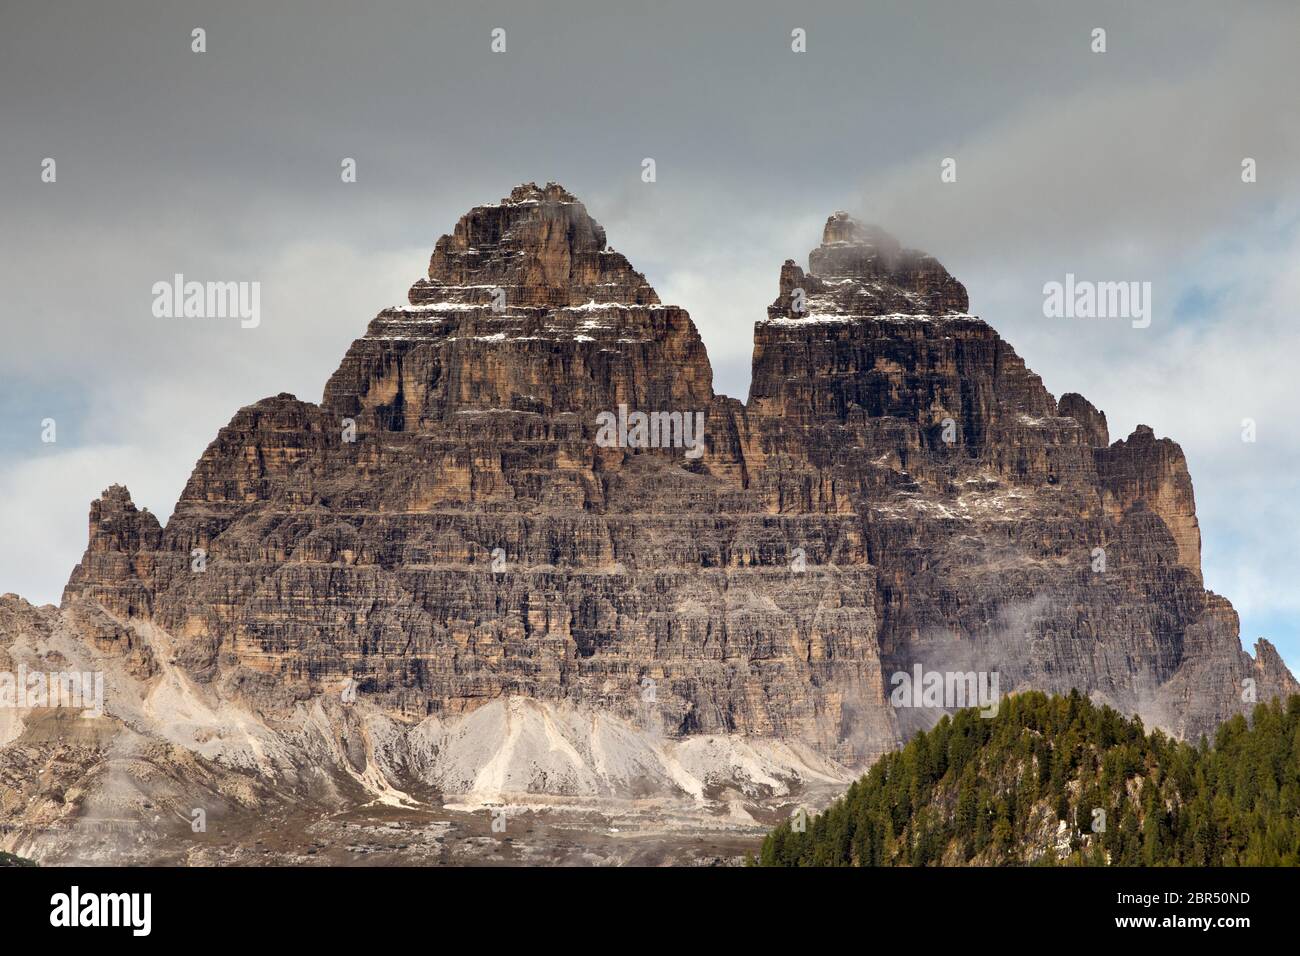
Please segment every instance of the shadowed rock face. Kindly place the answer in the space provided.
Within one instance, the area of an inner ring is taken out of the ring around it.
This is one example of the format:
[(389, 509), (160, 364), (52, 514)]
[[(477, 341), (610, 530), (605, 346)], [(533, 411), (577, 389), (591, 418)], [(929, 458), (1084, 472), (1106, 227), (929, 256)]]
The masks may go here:
[[(410, 289), (409, 305), (383, 310), (348, 351), (317, 406), (283, 394), (240, 410), (202, 455), (165, 529), (115, 487), (92, 506), (90, 544), (65, 593), (64, 608), (95, 607), (170, 635), (170, 651), (189, 679), (264, 713), (284, 713), (355, 678), (360, 699), (394, 719), (449, 718), (513, 696), (594, 709), (675, 737), (724, 732), (803, 742), (847, 764), (865, 763), (938, 714), (890, 707), (890, 675), (911, 669), (998, 671), (1001, 690), (1079, 688), (1184, 735), (1197, 735), (1242, 709), (1246, 677), (1262, 700), (1296, 685), (1266, 642), (1254, 660), (1240, 650), (1236, 613), (1202, 586), (1192, 485), (1179, 446), (1145, 428), (1110, 446), (1105, 417), (1078, 394), (1057, 401), (990, 326), (968, 313), (966, 290), (934, 259), (836, 212), (805, 271), (790, 261), (780, 271), (777, 299), (755, 326), (752, 391), (746, 404), (713, 393), (709, 358), (687, 312), (661, 303), (577, 200), (560, 187), (528, 185), (498, 204), (473, 209), (436, 245), (427, 276)], [(602, 447), (595, 417), (623, 405), (629, 412), (704, 414), (706, 453), (692, 460), (679, 448)]]

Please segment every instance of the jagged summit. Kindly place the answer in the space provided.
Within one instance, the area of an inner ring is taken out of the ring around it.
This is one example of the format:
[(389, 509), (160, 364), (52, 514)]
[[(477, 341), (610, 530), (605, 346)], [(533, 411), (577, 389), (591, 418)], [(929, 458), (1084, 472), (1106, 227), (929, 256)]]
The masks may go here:
[(821, 245), (809, 253), (807, 274), (792, 260), (785, 261), (780, 274), (779, 296), (767, 311), (772, 320), (847, 320), (855, 318), (888, 315), (930, 316), (967, 313), (968, 299), (965, 288), (931, 255), (904, 247), (880, 226), (863, 224), (844, 211), (836, 211), (826, 221)]
[(413, 306), (436, 310), (467, 306), (502, 305), (509, 309), (578, 306), (586, 304), (653, 305), (660, 301), (641, 273), (634, 270), (624, 256), (607, 248), (605, 231), (570, 192), (554, 182), (542, 187), (529, 183), (515, 187), (500, 203), (475, 207), (458, 221), (452, 233), (438, 239), (430, 261), (427, 278), (417, 281), (407, 296)]
[(524, 183), (514, 187), (509, 196), (502, 199), (500, 205), (516, 205), (538, 203), (576, 203), (581, 204), (577, 198), (563, 186), (553, 181), (548, 181), (544, 187), (540, 187), (534, 182)]
[(637, 401), (665, 408), (703, 408), (712, 401), (712, 372), (699, 335), (685, 310), (661, 303), (653, 289), (622, 255), (608, 248), (604, 229), (572, 194), (556, 183), (516, 186), (502, 202), (474, 207), (435, 246), (428, 271), (409, 291), (411, 306), (384, 310), (351, 348), (325, 390), (324, 405), (341, 415), (375, 421), (388, 431), (418, 431), (459, 413), (505, 410), (538, 413), (616, 408), (620, 402)]
[(895, 256), (901, 251), (901, 244), (879, 225), (862, 223), (847, 212), (841, 210), (835, 212), (828, 218), (823, 231), (822, 245), (827, 246), (839, 243), (858, 245), (872, 245), (888, 251)]

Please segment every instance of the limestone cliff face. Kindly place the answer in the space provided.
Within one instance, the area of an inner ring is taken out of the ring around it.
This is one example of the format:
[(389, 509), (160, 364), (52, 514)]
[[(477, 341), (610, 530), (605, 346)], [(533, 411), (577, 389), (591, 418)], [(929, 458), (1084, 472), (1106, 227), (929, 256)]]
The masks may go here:
[[(473, 209), (436, 245), (427, 275), (410, 289), (408, 305), (384, 310), (348, 351), (317, 406), (283, 394), (239, 411), (203, 454), (165, 529), (115, 487), (92, 506), (90, 547), (68, 584), (64, 606), (93, 607), (161, 629), (190, 678), (238, 695), (264, 712), (284, 711), (355, 679), (360, 696), (399, 720), (463, 714), (510, 696), (575, 704), (658, 725), (669, 737), (728, 732), (802, 742), (855, 765), (895, 746), (922, 718), (889, 706), (889, 675), (912, 668), (998, 670), (1002, 688), (1081, 689), (1191, 735), (1242, 709), (1243, 680), (1255, 679), (1260, 699), (1296, 686), (1267, 644), (1254, 660), (1241, 651), (1231, 606), (1202, 588), (1192, 486), (1179, 447), (1144, 428), (1111, 446), (1104, 415), (1077, 394), (1056, 399), (989, 325), (969, 314), (966, 291), (937, 261), (837, 212), (804, 270), (790, 261), (780, 271), (777, 300), (755, 327), (753, 381), (747, 404), (713, 394), (709, 358), (688, 314), (660, 300), (573, 196), (553, 185), (519, 187), (500, 203)], [(645, 447), (598, 441), (598, 415), (622, 412), (703, 417), (703, 455), (671, 440)]]
[(1174, 538), (1179, 563), (1200, 577), (1200, 538), (1191, 480), (1183, 453), (1177, 444), (1168, 439), (1156, 439), (1151, 428), (1140, 425), (1127, 440), (1118, 441), (1098, 454), (1097, 462), (1103, 500), (1108, 512), (1117, 519), (1139, 507), (1149, 509), (1158, 515)]
[[(1105, 416), (1077, 393), (1056, 400), (988, 324), (966, 313), (966, 292), (931, 258), (909, 250), (838, 213), (828, 221), (822, 245), (809, 256), (809, 273), (787, 261), (767, 320), (758, 322), (743, 452), (751, 476), (747, 486), (777, 512), (851, 514), (876, 582), (877, 644), (885, 672), (907, 671), (919, 660), (931, 668), (997, 670), (1004, 684), (1062, 691), (1077, 687), (1182, 734), (1199, 735), (1257, 695), (1291, 692), (1296, 682), (1265, 645), (1254, 662), (1240, 650), (1236, 618), (1226, 601), (1202, 589), (1199, 536), (1191, 484), (1182, 450), (1144, 426), (1111, 446)], [(901, 731), (924, 719), (898, 710)]]

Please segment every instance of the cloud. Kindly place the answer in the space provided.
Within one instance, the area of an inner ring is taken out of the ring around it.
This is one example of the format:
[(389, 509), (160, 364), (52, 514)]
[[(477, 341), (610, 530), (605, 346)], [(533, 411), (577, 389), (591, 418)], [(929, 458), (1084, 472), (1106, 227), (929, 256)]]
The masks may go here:
[[(912, 154), (883, 173), (866, 178), (860, 208), (866, 217), (908, 231), (908, 237), (958, 264), (1032, 252), (1032, 261), (1058, 268), (1086, 256), (1108, 264), (1136, 262), (1147, 269), (1162, 256), (1180, 254), (1215, 230), (1249, 225), (1260, 210), (1295, 193), (1300, 182), (1300, 124), (1293, 107), (1295, 79), (1294, 38), (1300, 31), (1300, 8), (1234, 16), (1218, 46), (1206, 54), (1187, 75), (1160, 75), (1117, 82), (1110, 69), (1116, 52), (1091, 55), (1095, 81), (1070, 94), (1036, 97), (1012, 114), (939, 149)], [(1249, 187), (1241, 182), (1241, 160), (1249, 155), (1259, 161), (1259, 181)], [(941, 183), (938, 170), (944, 156), (957, 160), (957, 183)]]

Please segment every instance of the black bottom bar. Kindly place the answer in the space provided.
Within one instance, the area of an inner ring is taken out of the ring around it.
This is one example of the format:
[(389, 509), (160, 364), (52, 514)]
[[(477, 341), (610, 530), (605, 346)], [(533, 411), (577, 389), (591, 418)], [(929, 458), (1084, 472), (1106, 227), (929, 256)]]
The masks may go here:
[[(809, 934), (809, 942), (831, 931), (872, 936), (887, 929), (920, 944), (970, 932), (970, 942), (1008, 939), (1007, 932), (1050, 932), (1041, 939), (1185, 936), (1195, 934), (1228, 942), (1244, 933), (1289, 931), (1294, 921), (1300, 871), (1252, 869), (1157, 870), (1141, 869), (760, 870), (756, 869), (436, 869), (315, 867), (291, 869), (188, 869), (32, 868), (0, 870), (6, 944), (16, 945), (31, 937), (148, 942), (215, 944), (246, 942), (327, 943), (370, 942), (390, 933), (426, 933), (447, 943), (469, 931), (493, 946), (514, 939), (534, 943), (556, 931), (569, 938), (600, 932), (611, 944), (632, 937), (669, 944), (715, 936), (730, 942), (751, 938), (760, 944), (773, 932)], [(79, 922), (118, 917), (116, 927), (54, 926), (51, 919), (70, 924), (75, 885)], [(148, 936), (135, 935), (144, 925), (144, 897), (103, 899), (98, 894), (148, 894)]]

